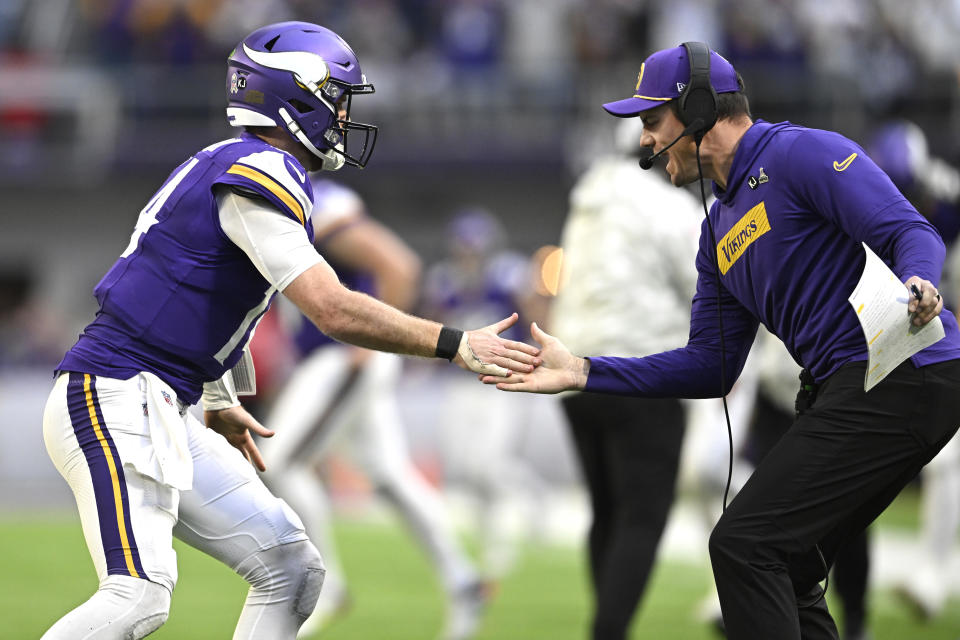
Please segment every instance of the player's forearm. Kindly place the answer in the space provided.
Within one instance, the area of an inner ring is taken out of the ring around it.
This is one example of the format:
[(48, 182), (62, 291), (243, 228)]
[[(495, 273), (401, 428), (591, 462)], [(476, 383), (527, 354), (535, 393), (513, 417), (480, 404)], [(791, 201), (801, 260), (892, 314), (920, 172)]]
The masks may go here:
[(430, 357), (435, 355), (441, 324), (412, 316), (364, 294), (348, 290), (340, 283), (332, 269), (324, 263), (313, 266), (295, 279), (283, 292), (322, 332), (333, 338), (346, 343), (373, 349), (398, 353)]
[(336, 303), (325, 307), (318, 313), (309, 317), (324, 333), (339, 341), (367, 348), (403, 354), (431, 357), (435, 355), (437, 342), (441, 327), (439, 323), (412, 316), (364, 294), (344, 289)]

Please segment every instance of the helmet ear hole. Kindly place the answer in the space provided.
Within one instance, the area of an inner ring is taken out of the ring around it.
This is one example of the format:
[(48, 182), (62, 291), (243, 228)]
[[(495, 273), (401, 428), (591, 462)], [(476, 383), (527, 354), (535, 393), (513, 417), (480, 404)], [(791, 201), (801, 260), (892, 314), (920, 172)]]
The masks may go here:
[(297, 99), (293, 98), (288, 100), (287, 102), (296, 109), (299, 113), (303, 114), (313, 112), (314, 108), (307, 104)]

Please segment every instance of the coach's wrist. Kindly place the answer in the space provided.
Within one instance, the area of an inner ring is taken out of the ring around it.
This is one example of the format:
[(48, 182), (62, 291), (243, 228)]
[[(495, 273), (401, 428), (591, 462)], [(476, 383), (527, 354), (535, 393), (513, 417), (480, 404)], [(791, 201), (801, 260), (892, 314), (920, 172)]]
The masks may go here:
[(571, 376), (571, 384), (570, 389), (575, 390), (582, 390), (586, 387), (587, 379), (589, 375), (590, 366), (590, 362), (589, 358), (583, 357), (578, 357), (574, 356), (572, 364), (570, 368)]

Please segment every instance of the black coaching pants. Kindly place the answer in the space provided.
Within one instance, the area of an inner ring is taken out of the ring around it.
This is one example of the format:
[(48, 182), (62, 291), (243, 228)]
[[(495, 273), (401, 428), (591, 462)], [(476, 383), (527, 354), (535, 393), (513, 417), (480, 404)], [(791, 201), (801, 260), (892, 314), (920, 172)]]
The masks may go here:
[(686, 414), (679, 399), (650, 399), (596, 394), (585, 392), (565, 397), (563, 402), (590, 497), (593, 517), (589, 533), (589, 556), (595, 607), (590, 636), (596, 640), (624, 640), (649, 578), (658, 546), (673, 501)]
[(848, 363), (823, 382), (813, 406), (804, 412), (765, 458), (718, 522), (710, 538), (710, 554), (729, 640), (806, 640), (837, 639), (838, 632), (823, 600), (812, 606), (825, 571), (817, 550), (818, 546), (828, 567), (841, 546), (865, 529), (951, 438), (960, 423), (960, 359), (919, 368), (906, 361), (867, 394), (863, 390), (866, 363)]

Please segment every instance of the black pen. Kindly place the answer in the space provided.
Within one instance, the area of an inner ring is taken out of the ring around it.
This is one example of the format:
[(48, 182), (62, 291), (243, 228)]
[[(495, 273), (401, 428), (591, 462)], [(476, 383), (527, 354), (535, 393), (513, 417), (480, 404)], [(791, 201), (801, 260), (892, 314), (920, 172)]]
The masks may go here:
[(922, 294), (920, 290), (917, 286), (916, 284), (911, 284), (910, 287), (912, 292), (918, 301), (922, 301)]

